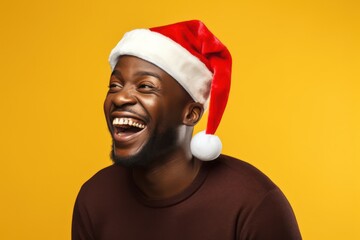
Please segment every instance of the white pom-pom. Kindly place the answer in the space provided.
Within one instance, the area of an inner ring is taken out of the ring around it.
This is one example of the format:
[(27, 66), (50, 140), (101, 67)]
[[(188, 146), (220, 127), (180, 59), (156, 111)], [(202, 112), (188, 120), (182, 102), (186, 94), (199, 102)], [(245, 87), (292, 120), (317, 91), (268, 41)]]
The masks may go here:
[(199, 159), (203, 161), (210, 161), (215, 159), (220, 155), (222, 148), (222, 144), (220, 140), (217, 136), (209, 134), (207, 134), (203, 131), (198, 133), (192, 138), (191, 143), (190, 145), (192, 154)]

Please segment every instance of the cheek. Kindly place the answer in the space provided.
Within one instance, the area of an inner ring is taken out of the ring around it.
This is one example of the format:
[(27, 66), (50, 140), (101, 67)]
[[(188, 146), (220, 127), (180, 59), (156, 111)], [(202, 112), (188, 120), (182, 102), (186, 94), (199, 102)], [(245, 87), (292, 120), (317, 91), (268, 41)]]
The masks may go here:
[(106, 95), (104, 102), (104, 109), (105, 109), (110, 106), (111, 102), (111, 99), (109, 95)]
[(139, 102), (142, 107), (152, 119), (157, 119), (158, 116), (164, 107), (163, 108), (163, 103), (160, 98), (157, 98), (149, 96), (147, 97), (138, 97)]
[(167, 103), (169, 104), (163, 104), (163, 107), (159, 113), (159, 118), (161, 121), (163, 126), (167, 128), (172, 127), (170, 128), (175, 128), (182, 124), (182, 112), (181, 105), (179, 104), (170, 104), (170, 102)]
[(103, 107), (104, 113), (106, 117), (109, 115), (110, 107), (111, 109), (111, 101), (109, 97), (106, 97), (104, 101)]
[(147, 97), (149, 98), (143, 98), (140, 100), (140, 104), (141, 104), (144, 110), (150, 119), (150, 123), (149, 127), (153, 129), (157, 129), (162, 131), (161, 129), (165, 128), (168, 123), (169, 118), (168, 120), (166, 105), (162, 98)]

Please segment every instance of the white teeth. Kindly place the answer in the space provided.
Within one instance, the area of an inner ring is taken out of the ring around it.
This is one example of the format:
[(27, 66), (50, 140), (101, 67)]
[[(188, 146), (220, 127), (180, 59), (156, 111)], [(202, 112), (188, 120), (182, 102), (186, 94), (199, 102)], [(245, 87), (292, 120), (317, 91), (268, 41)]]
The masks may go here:
[(145, 128), (145, 125), (134, 121), (132, 119), (124, 118), (115, 118), (113, 121), (113, 125), (127, 125), (136, 127), (141, 128)]

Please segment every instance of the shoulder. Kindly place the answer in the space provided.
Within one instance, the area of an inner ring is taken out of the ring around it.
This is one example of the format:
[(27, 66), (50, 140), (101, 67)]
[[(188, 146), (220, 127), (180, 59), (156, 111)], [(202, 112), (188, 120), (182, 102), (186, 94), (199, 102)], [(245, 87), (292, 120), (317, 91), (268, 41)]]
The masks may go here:
[(216, 196), (220, 195), (224, 198), (232, 202), (237, 202), (242, 206), (246, 206), (250, 208), (254, 207), (265, 198), (267, 194), (278, 189), (278, 187), (263, 173), (255, 167), (248, 163), (238, 159), (225, 155), (221, 155), (219, 158), (211, 162), (205, 162), (204, 165), (208, 173), (203, 188), (206, 193), (212, 196)]
[(267, 192), (277, 188), (277, 186), (262, 172), (258, 169), (252, 165), (244, 161), (225, 155), (221, 155), (212, 163), (210, 163), (210, 172), (219, 178), (225, 179), (229, 184), (238, 186), (246, 188), (250, 188), (256, 191), (262, 191)]
[(242, 237), (239, 239), (247, 239), (251, 236), (256, 236), (255, 239), (301, 239), (295, 216), (289, 203), (282, 191), (263, 173), (258, 169), (250, 164), (241, 160), (226, 155), (222, 155), (210, 164), (209, 177), (215, 179), (212, 183), (212, 187), (218, 189), (216, 194), (220, 194), (225, 197), (223, 198), (226, 206), (233, 204), (237, 205), (241, 210), (238, 219), (238, 225), (239, 233)]

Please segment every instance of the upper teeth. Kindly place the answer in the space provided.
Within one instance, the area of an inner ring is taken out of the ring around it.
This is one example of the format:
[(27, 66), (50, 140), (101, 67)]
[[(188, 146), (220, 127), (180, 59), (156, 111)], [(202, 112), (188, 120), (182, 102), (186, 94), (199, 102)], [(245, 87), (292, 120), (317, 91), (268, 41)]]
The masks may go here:
[(126, 118), (115, 118), (113, 121), (113, 125), (126, 125), (140, 128), (144, 128), (145, 126), (146, 125), (137, 122), (132, 119)]

